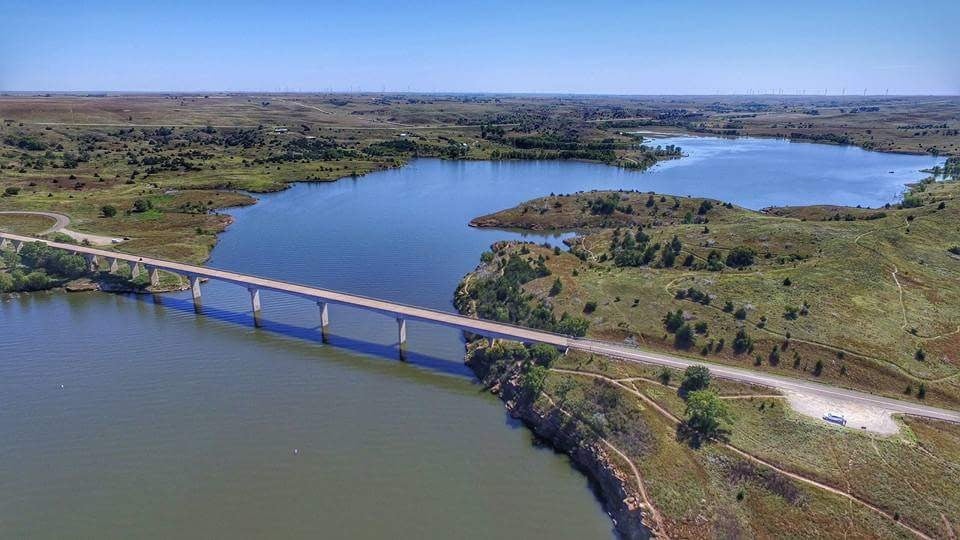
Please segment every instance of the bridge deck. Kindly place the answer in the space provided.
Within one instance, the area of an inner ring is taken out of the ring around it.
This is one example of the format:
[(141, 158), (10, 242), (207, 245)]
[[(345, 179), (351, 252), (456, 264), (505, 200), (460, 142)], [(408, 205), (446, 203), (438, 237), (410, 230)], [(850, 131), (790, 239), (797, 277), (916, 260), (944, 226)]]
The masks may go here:
[(649, 352), (619, 344), (576, 338), (490, 321), (476, 319), (457, 314), (413, 306), (234, 272), (69, 244), (65, 244), (0, 232), (0, 238), (24, 242), (43, 242), (51, 247), (82, 254), (115, 259), (141, 264), (175, 273), (225, 281), (251, 289), (279, 291), (313, 300), (365, 309), (400, 319), (426, 321), (485, 336), (528, 343), (540, 343), (614, 357), (630, 362), (666, 366), (678, 369), (697, 364), (708, 365), (715, 376), (770, 387), (789, 392), (799, 392), (835, 399), (839, 398), (863, 405), (882, 408), (895, 413), (914, 415), (960, 423), (960, 412), (878, 396), (858, 391), (805, 380), (778, 376), (763, 372)]

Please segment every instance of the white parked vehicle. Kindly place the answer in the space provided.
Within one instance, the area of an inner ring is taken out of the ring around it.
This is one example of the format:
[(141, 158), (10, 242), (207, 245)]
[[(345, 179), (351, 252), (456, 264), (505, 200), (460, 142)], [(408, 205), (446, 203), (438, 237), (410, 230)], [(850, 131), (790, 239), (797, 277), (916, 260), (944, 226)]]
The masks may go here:
[(838, 413), (832, 412), (827, 412), (823, 417), (823, 419), (829, 422), (844, 426), (846, 425), (847, 421), (844, 416)]

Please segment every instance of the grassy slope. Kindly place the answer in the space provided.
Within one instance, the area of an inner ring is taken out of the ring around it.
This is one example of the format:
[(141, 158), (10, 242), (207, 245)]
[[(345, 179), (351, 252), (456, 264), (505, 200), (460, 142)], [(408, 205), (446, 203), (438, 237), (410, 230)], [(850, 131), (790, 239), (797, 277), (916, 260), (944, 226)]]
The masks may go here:
[[(935, 537), (947, 537), (960, 526), (960, 493), (955, 489), (960, 477), (960, 430), (954, 425), (906, 418), (901, 435), (881, 438), (853, 430), (833, 427), (793, 414), (779, 398), (769, 397), (770, 391), (716, 380), (710, 385), (723, 396), (760, 396), (726, 401), (734, 416), (728, 439), (734, 447), (793, 472), (854, 494)], [(908, 536), (906, 532), (864, 507), (814, 487), (783, 478), (753, 466), (738, 455), (714, 443), (695, 449), (677, 440), (675, 426), (638, 399), (620, 389), (619, 406), (638, 410), (639, 421), (627, 425), (646, 442), (641, 447), (622, 442), (634, 439), (629, 433), (607, 434), (608, 438), (618, 442), (640, 469), (654, 502), (670, 523), (674, 536), (712, 536), (749, 531), (756, 536)], [(672, 385), (666, 386), (654, 381), (661, 370), (595, 357), (573, 354), (561, 358), (554, 367), (600, 374), (613, 379), (630, 378), (629, 385), (675, 415), (683, 416), (684, 404), (675, 389), (681, 373), (671, 372)], [(587, 396), (595, 381), (585, 377), (553, 372), (548, 379), (547, 394), (565, 396), (566, 408), (588, 410), (573, 404)], [(708, 534), (698, 527), (713, 529)], [(736, 498), (743, 489), (742, 501)]]
[[(927, 402), (955, 407), (959, 406), (960, 292), (956, 285), (960, 262), (946, 250), (960, 243), (960, 183), (942, 183), (929, 186), (922, 195), (927, 205), (913, 209), (889, 209), (881, 219), (845, 221), (805, 221), (791, 216), (809, 211), (800, 209), (779, 210), (775, 216), (717, 204), (705, 214), (709, 224), (682, 224), (684, 214), (700, 205), (700, 199), (678, 199), (680, 206), (675, 210), (673, 197), (655, 198), (655, 208), (646, 208), (647, 193), (620, 193), (622, 204), (634, 206), (634, 214), (592, 215), (585, 207), (603, 193), (547, 197), (475, 221), (489, 226), (570, 228), (586, 231), (583, 241), (572, 248), (587, 260), (565, 253), (556, 256), (550, 249), (528, 245), (531, 259), (543, 254), (553, 275), (525, 284), (527, 291), (546, 299), (551, 285), (558, 276), (564, 289), (550, 300), (555, 313), (581, 314), (588, 301), (597, 302), (596, 311), (586, 315), (591, 321), (590, 334), (601, 338), (633, 341), (647, 347), (674, 350), (673, 337), (663, 328), (663, 314), (681, 308), (692, 322), (707, 322), (708, 330), (689, 350), (677, 352), (698, 357), (703, 345), (725, 339), (724, 350), (707, 354), (705, 359), (752, 367), (757, 353), (763, 356), (758, 368), (901, 397), (908, 384), (915, 392), (921, 381), (927, 386)], [(610, 261), (599, 262), (609, 250), (613, 227), (641, 223), (653, 241), (669, 242), (675, 234), (684, 245), (675, 268), (617, 267)], [(688, 253), (700, 262), (714, 249), (724, 256), (730, 247), (748, 245), (759, 253), (754, 266), (741, 270), (726, 268), (718, 272), (679, 266)], [(756, 344), (754, 354), (734, 354), (730, 344), (739, 327), (745, 328)], [(709, 305), (674, 298), (677, 290), (693, 287), (713, 296)], [(748, 308), (747, 320), (741, 322), (722, 308), (727, 301)], [(792, 320), (785, 317), (786, 306), (800, 306), (807, 302), (810, 314)], [(775, 345), (782, 350), (779, 362), (773, 366), (768, 356)], [(819, 378), (811, 373), (818, 359), (825, 365)], [(522, 249), (517, 245), (507, 245), (500, 255)], [(925, 361), (916, 360), (917, 348), (926, 351)]]

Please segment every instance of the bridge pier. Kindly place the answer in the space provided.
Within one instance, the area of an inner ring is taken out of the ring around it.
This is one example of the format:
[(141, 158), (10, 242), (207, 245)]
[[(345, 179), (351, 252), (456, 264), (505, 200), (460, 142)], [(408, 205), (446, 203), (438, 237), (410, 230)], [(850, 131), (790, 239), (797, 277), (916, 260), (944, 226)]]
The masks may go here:
[(146, 267), (149, 277), (151, 287), (157, 287), (159, 284), (159, 270), (155, 267), (150, 266)]
[(406, 324), (406, 320), (398, 317), (396, 320), (398, 324), (398, 345), (399, 355), (401, 360), (406, 360), (406, 343), (407, 339)]
[(190, 283), (192, 296), (194, 301), (195, 306), (200, 306), (202, 293), (201, 295), (200, 276), (188, 276)]
[(247, 288), (250, 294), (252, 310), (255, 315), (261, 312), (261, 307), (260, 290), (255, 288)]
[(0, 250), (5, 249), (9, 241), (6, 238), (0, 237)]
[(108, 258), (109, 272), (111, 273), (115, 273), (117, 272), (119, 267), (118, 260), (119, 259), (113, 258)]
[(85, 261), (86, 259), (87, 269), (91, 272), (97, 272), (99, 269), (99, 259), (97, 255), (86, 254), (88, 255), (84, 255)]
[(19, 240), (15, 240), (14, 242), (13, 240), (13, 248), (16, 253), (20, 252), (24, 244), (24, 242)]
[(328, 303), (323, 301), (318, 301), (317, 304), (320, 316), (320, 322), (321, 338), (324, 343), (328, 342), (328, 336), (329, 316)]
[(140, 265), (138, 261), (129, 261), (129, 265), (131, 273), (131, 279), (137, 279), (139, 276), (141, 271), (140, 269)]

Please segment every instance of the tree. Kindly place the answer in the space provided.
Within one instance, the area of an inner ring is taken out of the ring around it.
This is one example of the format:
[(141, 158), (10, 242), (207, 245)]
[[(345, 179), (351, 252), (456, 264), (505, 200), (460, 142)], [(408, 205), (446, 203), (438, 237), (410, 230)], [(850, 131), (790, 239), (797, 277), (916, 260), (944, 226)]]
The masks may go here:
[(726, 265), (733, 268), (741, 268), (753, 265), (756, 252), (751, 248), (743, 246), (738, 246), (730, 251), (726, 259)]
[(732, 343), (733, 353), (740, 354), (749, 350), (752, 346), (752, 340), (743, 328), (738, 330), (738, 331)]
[(708, 390), (699, 390), (688, 393), (685, 413), (687, 426), (706, 438), (714, 437), (720, 433), (724, 425), (728, 425), (732, 422), (732, 418), (726, 405), (715, 392)]
[(814, 376), (820, 376), (822, 373), (824, 366), (822, 360), (817, 360), (817, 361), (812, 372)]
[(545, 386), (546, 379), (548, 374), (547, 368), (537, 365), (533, 365), (523, 374), (522, 388), (527, 398), (534, 399), (540, 394)]
[(141, 213), (152, 209), (152, 203), (147, 199), (136, 199), (133, 204), (133, 212)]
[(692, 392), (705, 389), (709, 387), (711, 376), (709, 369), (705, 366), (699, 365), (692, 365), (685, 369), (683, 378), (680, 387), (680, 392)]
[(671, 371), (667, 368), (663, 367), (658, 373), (657, 378), (661, 384), (665, 386), (669, 386), (669, 383), (671, 379)]
[(681, 309), (677, 309), (676, 312), (668, 312), (663, 319), (664, 326), (668, 332), (675, 332), (685, 323), (683, 313)]
[(549, 292), (549, 296), (555, 296), (562, 292), (563, 286), (558, 276), (553, 283)]
[(922, 399), (921, 400), (925, 399), (926, 391), (925, 383), (921, 383), (918, 389), (917, 395), (918, 399)]
[(541, 343), (531, 346), (529, 349), (529, 357), (535, 364), (549, 368), (559, 355), (559, 353), (555, 347)]
[(691, 347), (695, 340), (694, 332), (690, 325), (685, 323), (678, 328), (675, 335), (675, 345), (677, 348), (686, 349)]
[(101, 207), (101, 214), (105, 217), (109, 218), (114, 217), (117, 213), (117, 207), (110, 205), (105, 205)]

